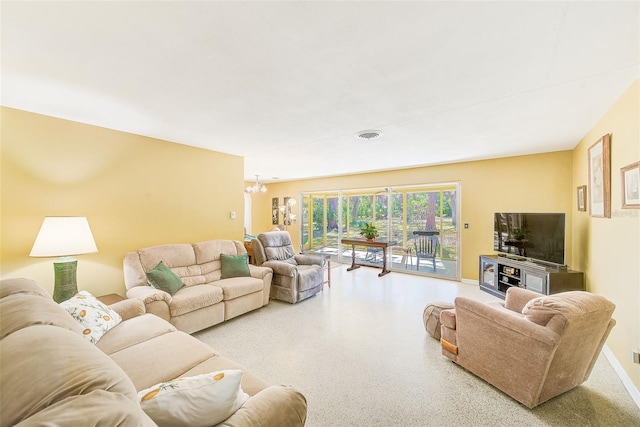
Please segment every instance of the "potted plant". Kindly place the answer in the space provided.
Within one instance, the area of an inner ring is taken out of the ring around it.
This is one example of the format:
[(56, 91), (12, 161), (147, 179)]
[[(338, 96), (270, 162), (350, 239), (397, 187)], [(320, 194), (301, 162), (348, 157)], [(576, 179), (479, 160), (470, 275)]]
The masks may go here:
[(374, 240), (376, 236), (377, 237), (379, 236), (379, 232), (377, 230), (376, 226), (372, 223), (366, 223), (366, 221), (364, 225), (360, 227), (360, 235), (364, 237), (368, 240)]
[(513, 236), (515, 240), (522, 240), (526, 239), (527, 231), (525, 228), (515, 228), (513, 231)]

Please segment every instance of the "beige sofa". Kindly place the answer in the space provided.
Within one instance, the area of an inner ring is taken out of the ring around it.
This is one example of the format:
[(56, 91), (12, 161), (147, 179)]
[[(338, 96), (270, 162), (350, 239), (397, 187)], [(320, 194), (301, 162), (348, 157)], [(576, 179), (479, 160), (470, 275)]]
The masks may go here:
[[(169, 244), (145, 248), (126, 254), (123, 263), (126, 294), (128, 298), (135, 298), (144, 302), (147, 313), (152, 313), (168, 321), (181, 331), (192, 333), (217, 324), (268, 304), (273, 274), (271, 268), (249, 265), (251, 277), (237, 277), (221, 279), (221, 255), (235, 255), (246, 254), (246, 250), (242, 242), (230, 240), (211, 240), (193, 244)], [(147, 279), (146, 273), (156, 267), (161, 261), (182, 280), (185, 286), (172, 296), (168, 293), (150, 286)]]
[(505, 301), (485, 303), (464, 297), (457, 297), (454, 302), (454, 308), (440, 313), (442, 354), (528, 407), (532, 408), (577, 386), (587, 380), (599, 354), (615, 322), (612, 316), (616, 305), (601, 296), (581, 291), (574, 291), (544, 296), (526, 289), (512, 287), (507, 290)]
[(227, 369), (239, 369), (243, 371), (241, 386), (251, 397), (220, 426), (303, 426), (306, 418), (306, 399), (294, 387), (269, 385), (234, 362), (222, 356), (208, 346), (154, 315), (146, 314), (142, 303), (134, 299), (122, 301), (110, 307), (124, 319), (93, 344), (83, 337), (83, 330), (67, 311), (54, 302), (46, 291), (33, 281), (25, 279), (0, 280), (0, 381), (2, 388), (0, 399), (0, 426), (67, 425), (154, 426), (153, 422), (141, 408), (138, 392), (162, 382)]

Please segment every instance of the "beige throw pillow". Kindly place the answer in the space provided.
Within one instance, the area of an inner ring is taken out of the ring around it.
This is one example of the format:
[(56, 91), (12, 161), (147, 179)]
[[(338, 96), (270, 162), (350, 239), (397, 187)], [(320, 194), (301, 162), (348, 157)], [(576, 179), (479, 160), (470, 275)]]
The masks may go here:
[(181, 378), (155, 385), (138, 393), (141, 407), (159, 427), (180, 426), (204, 427), (218, 424), (232, 415), (250, 398), (241, 388), (242, 370), (223, 370), (197, 376)]
[(87, 291), (81, 291), (73, 297), (60, 303), (60, 306), (64, 308), (80, 325), (83, 330), (83, 336), (95, 345), (107, 331), (119, 324), (122, 320), (121, 316), (116, 312), (108, 307)]

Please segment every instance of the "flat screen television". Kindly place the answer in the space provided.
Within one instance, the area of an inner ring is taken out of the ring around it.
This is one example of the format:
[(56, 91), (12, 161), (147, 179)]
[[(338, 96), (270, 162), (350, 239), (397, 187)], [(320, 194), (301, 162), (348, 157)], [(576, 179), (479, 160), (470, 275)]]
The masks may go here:
[(494, 213), (494, 250), (499, 253), (530, 260), (559, 265), (565, 265), (565, 213)]

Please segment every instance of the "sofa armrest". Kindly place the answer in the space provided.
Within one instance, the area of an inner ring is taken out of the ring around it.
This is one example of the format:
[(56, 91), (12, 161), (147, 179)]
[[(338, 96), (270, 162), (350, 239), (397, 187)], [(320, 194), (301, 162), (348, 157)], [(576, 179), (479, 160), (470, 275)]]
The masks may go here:
[(517, 313), (521, 313), (526, 304), (531, 300), (539, 297), (544, 296), (542, 294), (521, 288), (517, 287), (511, 287), (507, 290), (504, 304), (506, 308)]
[(171, 303), (172, 299), (168, 293), (150, 286), (135, 286), (127, 290), (126, 294), (128, 298), (135, 298), (143, 301), (145, 305), (151, 303), (155, 301), (164, 301), (167, 305)]
[(267, 305), (269, 302), (271, 290), (273, 275), (273, 271), (271, 268), (262, 266), (257, 266), (249, 264), (250, 273), (252, 277), (257, 278), (263, 281), (263, 305)]
[(146, 313), (145, 305), (142, 300), (137, 299), (128, 299), (109, 305), (109, 307), (118, 313), (122, 318), (122, 320), (126, 320)]
[(311, 254), (296, 254), (295, 257), (296, 262), (301, 265), (315, 265), (324, 266), (324, 257), (319, 255)]
[(249, 267), (250, 273), (252, 277), (260, 279), (264, 279), (268, 274), (273, 273), (272, 269), (263, 265), (264, 266), (257, 266), (250, 264), (249, 263)]
[(270, 386), (253, 396), (237, 411), (230, 417), (218, 426), (231, 427), (259, 426), (268, 427), (301, 427), (305, 425), (307, 410), (307, 405), (306, 398), (296, 388), (288, 386)]
[(456, 314), (455, 309), (445, 309), (447, 310), (443, 310), (440, 314), (440, 320), (441, 324), (450, 329), (455, 330), (456, 328)]
[(278, 261), (267, 261), (262, 264), (263, 267), (268, 267), (272, 269), (274, 274), (282, 275), (283, 276), (294, 277), (297, 271), (296, 265), (291, 264), (286, 262)]

